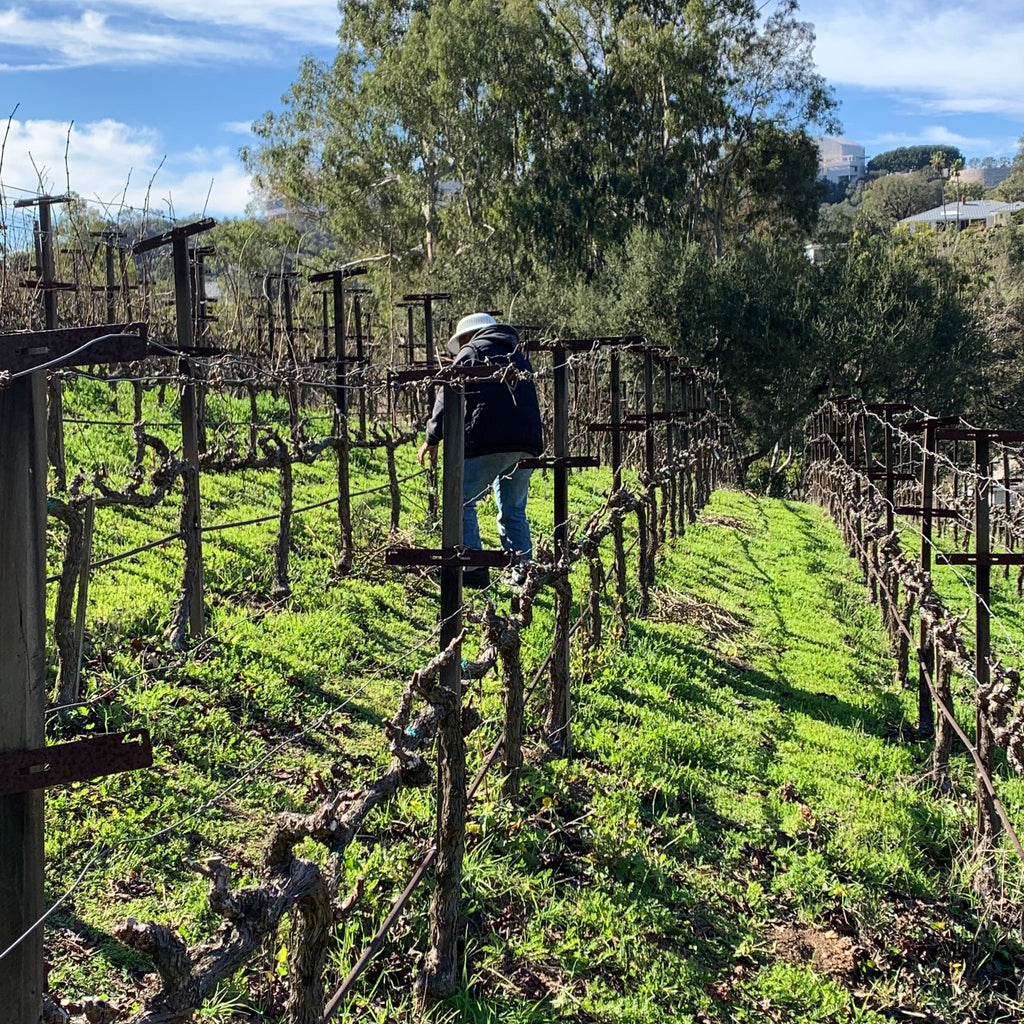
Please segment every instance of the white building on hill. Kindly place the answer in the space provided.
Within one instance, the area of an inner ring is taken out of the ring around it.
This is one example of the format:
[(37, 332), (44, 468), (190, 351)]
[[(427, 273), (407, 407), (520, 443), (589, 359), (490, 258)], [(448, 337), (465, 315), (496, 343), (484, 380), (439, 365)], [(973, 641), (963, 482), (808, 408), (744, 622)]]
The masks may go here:
[(834, 184), (849, 184), (859, 180), (865, 176), (866, 170), (865, 150), (863, 146), (844, 138), (817, 136), (815, 140), (819, 151), (819, 176)]

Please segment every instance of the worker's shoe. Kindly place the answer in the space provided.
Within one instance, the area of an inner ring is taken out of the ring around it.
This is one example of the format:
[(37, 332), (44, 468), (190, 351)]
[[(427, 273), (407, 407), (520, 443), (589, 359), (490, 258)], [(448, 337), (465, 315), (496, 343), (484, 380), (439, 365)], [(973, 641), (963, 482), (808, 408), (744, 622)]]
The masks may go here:
[(489, 587), (490, 579), (489, 568), (486, 566), (473, 566), (463, 569), (463, 586), (467, 589), (483, 589)]

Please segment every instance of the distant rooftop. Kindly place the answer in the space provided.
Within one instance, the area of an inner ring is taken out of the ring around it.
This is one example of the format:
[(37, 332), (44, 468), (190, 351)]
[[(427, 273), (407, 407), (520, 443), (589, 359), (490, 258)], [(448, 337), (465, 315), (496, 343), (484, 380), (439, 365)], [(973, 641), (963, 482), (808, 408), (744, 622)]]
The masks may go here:
[(994, 215), (1012, 213), (1024, 209), (1024, 202), (1007, 203), (995, 200), (982, 199), (959, 202), (951, 201), (943, 205), (903, 219), (899, 223), (903, 224), (918, 223), (946, 223), (987, 220)]

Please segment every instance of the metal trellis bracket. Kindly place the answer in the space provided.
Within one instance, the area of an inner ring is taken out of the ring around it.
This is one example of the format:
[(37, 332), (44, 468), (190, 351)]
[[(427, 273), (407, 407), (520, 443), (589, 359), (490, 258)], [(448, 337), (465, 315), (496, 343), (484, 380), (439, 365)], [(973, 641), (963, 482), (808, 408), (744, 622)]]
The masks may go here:
[[(147, 342), (147, 329), (144, 323), (112, 324), (25, 333), (17, 333), (0, 336), (0, 370), (18, 373), (59, 360), (58, 366), (84, 365), (131, 361), (145, 358), (152, 353)], [(97, 338), (105, 338), (92, 345), (87, 344)], [(83, 352), (76, 351), (87, 345)]]
[(460, 547), (448, 549), (390, 548), (385, 552), (385, 564), (401, 566), (435, 566), (445, 568), (452, 568), (476, 566), (485, 566), (497, 568), (506, 568), (512, 564), (512, 554), (504, 551), (487, 551)]
[(0, 795), (6, 795), (78, 781), (85, 781), (102, 776), (149, 767), (154, 762), (149, 730), (139, 729), (126, 732), (99, 735), (72, 742), (48, 746), (38, 750), (0, 754)]

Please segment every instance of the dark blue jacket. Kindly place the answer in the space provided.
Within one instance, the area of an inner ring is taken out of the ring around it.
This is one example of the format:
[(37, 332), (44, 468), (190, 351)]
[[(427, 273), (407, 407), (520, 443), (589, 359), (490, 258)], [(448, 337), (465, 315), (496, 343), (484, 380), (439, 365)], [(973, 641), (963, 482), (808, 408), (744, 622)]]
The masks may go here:
[[(465, 458), (507, 451), (524, 451), (538, 457), (543, 451), (542, 428), (536, 389), (532, 380), (517, 380), (508, 384), (486, 380), (468, 380), (465, 386)], [(509, 365), (526, 372), (532, 372), (531, 364), (520, 348), (518, 335), (511, 326), (498, 325), (479, 330), (456, 356), (453, 366)], [(431, 445), (437, 445), (442, 438), (444, 388), (439, 387), (432, 414), (426, 426), (426, 442)]]

